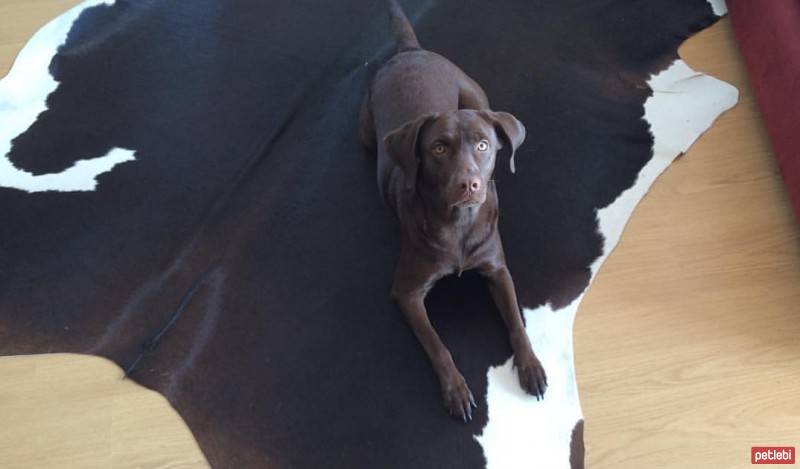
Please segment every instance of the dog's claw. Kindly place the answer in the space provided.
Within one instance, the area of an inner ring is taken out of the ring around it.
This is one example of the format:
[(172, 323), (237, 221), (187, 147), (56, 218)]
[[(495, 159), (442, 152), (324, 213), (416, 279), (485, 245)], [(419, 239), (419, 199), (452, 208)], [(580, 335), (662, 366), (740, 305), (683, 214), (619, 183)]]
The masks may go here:
[(452, 417), (460, 418), (465, 424), (472, 420), (472, 407), (474, 404), (474, 399), (463, 377), (459, 372), (456, 371), (442, 380), (442, 390), (445, 406)]
[(529, 394), (537, 398), (537, 401), (543, 400), (547, 385), (546, 373), (535, 355), (531, 354), (523, 358), (515, 356), (514, 361), (517, 366), (519, 381), (522, 388)]

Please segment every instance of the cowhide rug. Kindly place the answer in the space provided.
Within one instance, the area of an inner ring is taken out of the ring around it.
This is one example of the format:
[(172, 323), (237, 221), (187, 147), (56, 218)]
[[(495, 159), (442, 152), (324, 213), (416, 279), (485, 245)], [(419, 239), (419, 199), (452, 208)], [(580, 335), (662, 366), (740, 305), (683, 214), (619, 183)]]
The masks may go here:
[(374, 160), (359, 145), (356, 128), (358, 107), (370, 74), (391, 47), (384, 1), (210, 0), (89, 0), (51, 22), (31, 39), (0, 87), (0, 354), (63, 352), (94, 354), (112, 359), (139, 383), (163, 393), (188, 424), (212, 466), (223, 468), (574, 468), (583, 467), (582, 417), (573, 365), (572, 323), (584, 294), (635, 207), (655, 178), (738, 98), (735, 88), (689, 68), (676, 54), (680, 42), (724, 14), (722, 1), (548, 1), (408, 0), (404, 5), (424, 46), (451, 59), (484, 86), (495, 109), (512, 112), (526, 124), (529, 136), (518, 156), (515, 176), (504, 164), (495, 171), (501, 203), (501, 231), (534, 348), (547, 369), (550, 386), (542, 403), (522, 393), (512, 371), (507, 334), (483, 281), (473, 275), (442, 281), (428, 298), (429, 312), (478, 400), (477, 416), (469, 425), (452, 420), (443, 409), (436, 379), (421, 349), (388, 295), (398, 244), (393, 220), (376, 193)]

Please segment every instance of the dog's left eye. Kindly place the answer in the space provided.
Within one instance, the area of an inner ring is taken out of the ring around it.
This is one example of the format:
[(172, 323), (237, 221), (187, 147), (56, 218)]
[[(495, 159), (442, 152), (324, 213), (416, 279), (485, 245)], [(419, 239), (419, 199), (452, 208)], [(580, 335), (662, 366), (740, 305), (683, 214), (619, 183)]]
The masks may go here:
[(479, 142), (476, 147), (478, 151), (483, 152), (487, 151), (489, 148), (489, 143), (488, 141), (484, 139)]
[(442, 143), (436, 143), (433, 147), (432, 151), (434, 155), (440, 156), (445, 154), (447, 150), (446, 146)]

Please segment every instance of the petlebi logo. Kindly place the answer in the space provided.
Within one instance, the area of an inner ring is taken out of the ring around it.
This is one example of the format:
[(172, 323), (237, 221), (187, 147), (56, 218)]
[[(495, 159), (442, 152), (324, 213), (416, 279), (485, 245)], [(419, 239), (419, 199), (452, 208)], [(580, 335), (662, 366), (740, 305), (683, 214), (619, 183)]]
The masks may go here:
[(795, 447), (751, 447), (751, 464), (795, 464)]

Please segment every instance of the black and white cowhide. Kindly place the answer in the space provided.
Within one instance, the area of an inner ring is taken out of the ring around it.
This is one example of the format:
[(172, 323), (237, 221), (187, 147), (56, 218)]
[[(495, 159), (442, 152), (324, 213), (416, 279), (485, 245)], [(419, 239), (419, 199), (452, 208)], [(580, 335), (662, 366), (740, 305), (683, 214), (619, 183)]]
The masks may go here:
[(456, 423), (442, 410), (436, 380), (421, 350), (388, 295), (398, 245), (392, 220), (375, 191), (374, 162), (361, 150), (356, 133), (357, 109), (372, 67), (387, 52), (391, 41), (383, 2), (349, 1), (87, 0), (35, 34), (0, 87), (0, 354), (59, 352), (96, 354), (113, 360), (138, 382), (163, 393), (186, 421), (214, 467), (325, 468), (583, 468), (582, 416), (573, 364), (572, 324), (584, 293), (615, 244), (631, 212), (657, 176), (738, 98), (735, 88), (690, 69), (675, 53), (683, 40), (724, 14), (722, 1), (515, 1), (446, 0), (405, 2), (423, 45), (451, 59), (484, 86), (495, 108), (515, 113), (528, 127), (528, 139), (518, 154), (516, 176), (500, 165), (495, 174), (501, 201), (501, 230), (533, 346), (547, 369), (550, 387), (542, 403), (522, 393), (513, 374), (505, 329), (483, 282), (474, 275), (442, 281), (427, 300), (431, 316), (478, 399), (477, 417), (468, 425)]

